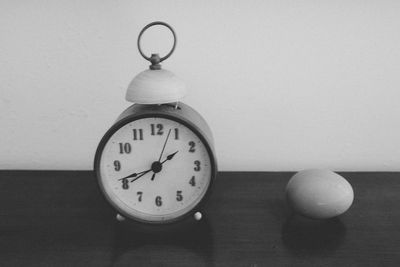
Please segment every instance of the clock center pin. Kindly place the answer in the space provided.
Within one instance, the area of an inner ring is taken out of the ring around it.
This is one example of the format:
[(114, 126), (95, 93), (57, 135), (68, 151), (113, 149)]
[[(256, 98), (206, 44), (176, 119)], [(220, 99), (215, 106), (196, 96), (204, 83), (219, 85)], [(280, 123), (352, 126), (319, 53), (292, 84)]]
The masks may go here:
[(159, 173), (162, 169), (162, 165), (159, 161), (155, 161), (154, 163), (153, 161), (151, 168), (154, 173)]

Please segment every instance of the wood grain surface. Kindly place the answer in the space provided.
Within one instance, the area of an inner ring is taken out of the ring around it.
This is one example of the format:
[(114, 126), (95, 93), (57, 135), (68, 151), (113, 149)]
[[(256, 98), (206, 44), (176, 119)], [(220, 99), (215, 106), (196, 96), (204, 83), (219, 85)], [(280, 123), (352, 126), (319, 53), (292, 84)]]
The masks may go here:
[(205, 219), (199, 222), (191, 221), (181, 225), (177, 224), (166, 230), (149, 231), (131, 223), (120, 223), (115, 220), (115, 213), (105, 201), (99, 191), (92, 171), (0, 171), (0, 266), (400, 266), (400, 173), (342, 173), (354, 187), (355, 197), (353, 205), (348, 212), (337, 218), (324, 221), (314, 221), (295, 216), (287, 209), (284, 198), (285, 185), (293, 173), (243, 172), (225, 172), (219, 173), (211, 198), (203, 213)]

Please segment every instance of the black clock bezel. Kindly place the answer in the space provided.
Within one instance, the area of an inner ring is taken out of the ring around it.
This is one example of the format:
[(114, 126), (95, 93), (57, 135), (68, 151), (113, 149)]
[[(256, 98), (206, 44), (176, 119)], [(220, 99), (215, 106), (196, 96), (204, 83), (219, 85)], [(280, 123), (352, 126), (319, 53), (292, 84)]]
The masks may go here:
[[(180, 116), (172, 114), (159, 112), (155, 112), (140, 114), (132, 114), (125, 117), (113, 124), (109, 130), (103, 136), (97, 148), (94, 161), (94, 170), (96, 175), (97, 183), (103, 195), (109, 204), (119, 213), (123, 216), (137, 222), (153, 225), (157, 225), (170, 224), (176, 222), (181, 221), (190, 216), (194, 216), (194, 212), (201, 211), (210, 196), (214, 181), (216, 179), (217, 171), (217, 163), (213, 148), (211, 147), (210, 142), (205, 136), (200, 128), (193, 123)], [(127, 213), (114, 203), (105, 191), (103, 183), (101, 182), (100, 171), (100, 162), (103, 150), (110, 137), (121, 128), (127, 124), (143, 118), (162, 118), (171, 120), (180, 123), (190, 129), (199, 138), (206, 148), (207, 151), (210, 158), (211, 170), (211, 175), (207, 190), (202, 198), (190, 211), (175, 218), (163, 221), (150, 221), (135, 217)]]

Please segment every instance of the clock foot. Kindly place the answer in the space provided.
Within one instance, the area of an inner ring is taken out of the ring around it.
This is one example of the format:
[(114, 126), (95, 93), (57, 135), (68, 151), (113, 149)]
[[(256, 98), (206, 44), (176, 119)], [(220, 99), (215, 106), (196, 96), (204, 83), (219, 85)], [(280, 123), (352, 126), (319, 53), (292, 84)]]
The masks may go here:
[(201, 212), (197, 212), (194, 214), (194, 218), (196, 221), (200, 221), (202, 218), (202, 213)]
[(126, 220), (125, 217), (121, 216), (123, 215), (117, 214), (116, 217), (117, 221), (122, 222)]

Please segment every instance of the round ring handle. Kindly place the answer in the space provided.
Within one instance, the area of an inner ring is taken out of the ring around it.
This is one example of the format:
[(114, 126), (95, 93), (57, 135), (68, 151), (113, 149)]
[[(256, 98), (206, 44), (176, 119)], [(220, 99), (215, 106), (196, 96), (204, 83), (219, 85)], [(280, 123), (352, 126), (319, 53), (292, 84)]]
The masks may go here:
[[(177, 40), (176, 34), (172, 27), (168, 24), (164, 22), (158, 21), (149, 24), (144, 27), (141, 31), (138, 37), (137, 43), (138, 49), (143, 58), (144, 58), (149, 61), (153, 64), (157, 64), (163, 61), (171, 56), (171, 55), (174, 51), (176, 46)], [(159, 58), (157, 54), (155, 62), (153, 56), (156, 54), (152, 54), (152, 57), (149, 57), (144, 54), (141, 48), (141, 38), (144, 32), (149, 28), (156, 25), (161, 25), (166, 27), (172, 32), (174, 40), (173, 46), (169, 53), (163, 57)]]

